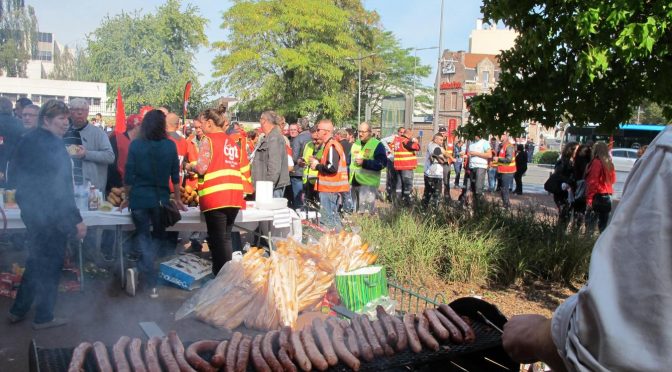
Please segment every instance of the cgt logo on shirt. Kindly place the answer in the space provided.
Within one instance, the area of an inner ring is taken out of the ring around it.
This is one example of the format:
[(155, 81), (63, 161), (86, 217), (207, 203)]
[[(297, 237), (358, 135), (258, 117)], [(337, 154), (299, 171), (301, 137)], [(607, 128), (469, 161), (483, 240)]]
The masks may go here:
[(227, 140), (224, 147), (223, 151), (225, 156), (231, 161), (233, 161), (239, 157), (239, 150), (236, 144), (235, 143), (231, 143)]

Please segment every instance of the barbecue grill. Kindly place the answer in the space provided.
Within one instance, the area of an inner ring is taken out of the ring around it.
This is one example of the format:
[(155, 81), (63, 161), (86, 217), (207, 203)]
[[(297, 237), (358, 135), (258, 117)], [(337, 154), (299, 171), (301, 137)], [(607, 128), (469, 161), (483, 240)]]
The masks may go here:
[[(473, 298), (461, 298), (450, 304), (458, 314), (468, 316), (472, 321), (472, 327), (476, 334), (476, 342), (469, 344), (453, 344), (444, 341), (440, 350), (436, 352), (424, 350), (420, 353), (416, 354), (408, 350), (390, 357), (380, 357), (369, 363), (362, 360), (361, 371), (407, 371), (411, 370), (418, 371), (517, 371), (520, 366), (508, 357), (501, 347), (501, 334), (496, 328), (485, 323), (483, 317), (500, 329), (507, 320), (492, 304)], [(39, 347), (34, 340), (30, 343), (29, 356), (30, 372), (63, 372), (67, 370), (74, 348), (59, 348), (49, 349)], [(84, 367), (85, 371), (97, 371), (93, 353), (88, 353)], [(349, 371), (346, 366), (340, 364), (330, 369), (330, 371)], [(112, 356), (112, 347), (108, 345), (108, 351)], [(185, 342), (185, 348), (190, 343)], [(250, 363), (249, 370), (253, 370)]]

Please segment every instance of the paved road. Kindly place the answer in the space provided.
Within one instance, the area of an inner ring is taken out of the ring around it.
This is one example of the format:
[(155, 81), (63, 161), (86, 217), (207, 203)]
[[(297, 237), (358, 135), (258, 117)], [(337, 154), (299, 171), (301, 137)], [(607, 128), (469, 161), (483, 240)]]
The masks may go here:
[[(548, 193), (544, 190), (543, 186), (552, 171), (552, 166), (529, 164), (528, 166), (528, 170), (523, 178), (523, 193), (542, 194)], [(617, 172), (617, 181), (614, 187), (614, 199), (620, 199), (623, 190), (623, 186), (629, 172)], [(414, 180), (414, 187), (424, 186), (423, 175), (416, 173)], [(383, 187), (385, 183), (385, 172), (383, 172), (382, 181)], [(453, 171), (451, 175), (453, 179), (455, 175)]]

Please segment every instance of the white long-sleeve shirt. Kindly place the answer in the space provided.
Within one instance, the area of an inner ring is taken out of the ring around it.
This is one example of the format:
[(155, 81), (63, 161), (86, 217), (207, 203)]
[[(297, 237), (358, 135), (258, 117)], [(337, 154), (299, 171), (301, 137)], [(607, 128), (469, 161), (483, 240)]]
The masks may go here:
[(626, 182), (621, 202), (614, 212), (610, 224), (597, 241), (592, 254), (588, 284), (557, 308), (552, 319), (552, 334), (554, 342), (569, 371), (668, 371), (672, 365), (672, 128), (668, 126), (649, 146), (647, 151), (633, 168)]

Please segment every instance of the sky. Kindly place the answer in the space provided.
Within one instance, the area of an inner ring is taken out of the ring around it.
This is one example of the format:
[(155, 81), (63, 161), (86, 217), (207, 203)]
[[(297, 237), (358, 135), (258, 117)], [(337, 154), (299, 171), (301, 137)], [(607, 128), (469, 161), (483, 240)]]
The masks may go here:
[[(142, 13), (152, 11), (162, 4), (164, 0), (147, 0), (143, 1), (121, 0), (108, 1), (104, 0), (26, 0), (26, 4), (34, 7), (37, 15), (40, 31), (53, 33), (56, 40), (61, 44), (71, 47), (85, 45), (86, 35), (94, 31), (106, 16), (113, 16), (123, 11), (128, 12), (139, 9)], [(384, 28), (394, 33), (403, 48), (425, 48), (438, 46), (441, 8), (441, 0), (362, 0), (366, 9), (378, 11)], [(445, 1), (444, 16), (443, 49), (458, 50), (467, 50), (470, 32), (475, 28), (476, 19), (481, 17), (480, 8), (482, 4), (480, 0)], [(183, 0), (183, 3), (190, 3), (198, 7), (202, 16), (210, 20), (205, 31), (210, 42), (224, 40), (226, 33), (220, 28), (222, 21), (222, 14), (230, 5), (231, 1), (213, 0)], [(195, 64), (202, 83), (212, 80), (212, 61), (217, 53), (207, 48), (201, 48), (196, 56)], [(433, 86), (439, 54), (438, 49), (416, 51), (423, 64), (434, 66), (431, 75), (422, 81), (424, 85)]]

